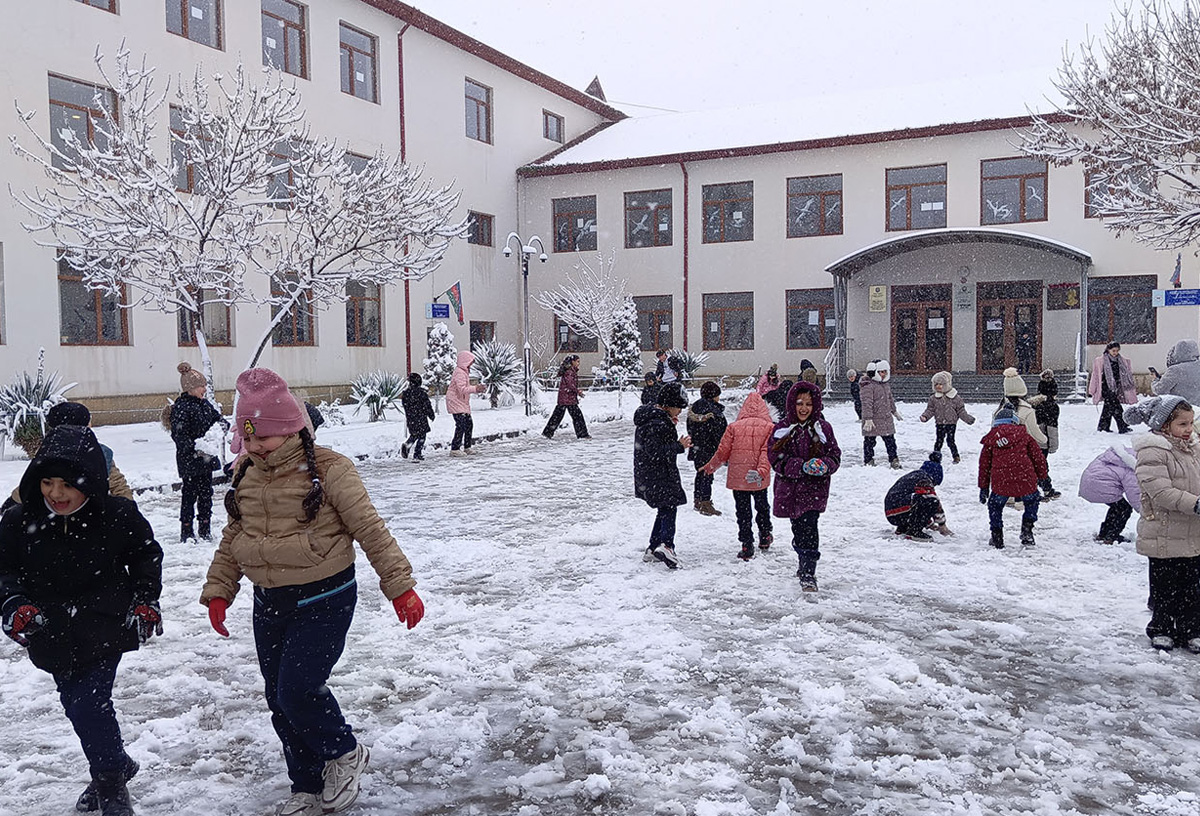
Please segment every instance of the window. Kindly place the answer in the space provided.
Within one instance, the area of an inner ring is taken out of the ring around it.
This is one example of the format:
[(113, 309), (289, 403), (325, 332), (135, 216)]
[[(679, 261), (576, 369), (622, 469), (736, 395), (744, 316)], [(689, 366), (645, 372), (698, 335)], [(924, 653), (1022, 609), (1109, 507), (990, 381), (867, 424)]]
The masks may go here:
[(167, 30), (197, 43), (218, 49), (222, 49), (221, 0), (166, 0)]
[(290, 0), (262, 0), (261, 8), (263, 64), (302, 78), (307, 78), (307, 7)]
[(635, 248), (672, 245), (672, 189), (625, 193), (625, 248)]
[(340, 27), (340, 68), (342, 92), (371, 102), (377, 102), (377, 49), (375, 37), (341, 22)]
[(787, 290), (786, 298), (787, 349), (805, 349), (828, 348), (834, 335), (833, 288), (819, 288), (817, 289), (799, 289)]
[(708, 243), (743, 241), (753, 240), (753, 181), (740, 183), (709, 185), (703, 186), (703, 217), (704, 221), (703, 242)]
[(580, 335), (570, 326), (556, 315), (554, 321), (555, 343), (555, 353), (568, 352), (598, 352), (598, 342), (596, 338)]
[(786, 233), (788, 238), (822, 235), (838, 235), (843, 233), (842, 206), (842, 174), (793, 178), (787, 179), (787, 228)]
[(1129, 343), (1157, 343), (1156, 310), (1152, 304), (1152, 291), (1157, 285), (1157, 277), (1153, 275), (1094, 277), (1088, 279), (1088, 344), (1104, 345), (1110, 342)]
[(181, 140), (186, 136), (186, 126), (183, 120), (182, 109), (171, 104), (169, 112), (171, 137), (171, 156), (177, 167), (175, 179), (176, 190), (187, 192), (193, 192), (195, 183), (194, 166), (189, 160), (185, 143)]
[(469, 79), (465, 79), (465, 114), (466, 136), (473, 139), (490, 144), (492, 140), (492, 93), (491, 89)]
[(637, 326), (640, 336), (640, 348), (644, 351), (669, 351), (673, 346), (672, 295), (662, 295), (660, 296), (637, 296), (633, 298), (637, 312)]
[(58, 260), (58, 275), (60, 302), (60, 344), (65, 345), (129, 345), (127, 311), (120, 306), (124, 296), (123, 288), (119, 296), (88, 288), (83, 282), (81, 274), (72, 268), (64, 257)]
[(363, 171), (368, 165), (372, 158), (367, 156), (350, 152), (343, 153), (342, 160), (350, 169), (353, 174), (357, 175)]
[(348, 281), (346, 287), (346, 342), (348, 346), (358, 346), (377, 347), (382, 346), (381, 315), (381, 292), (379, 284)]
[(1043, 160), (1020, 157), (1005, 159), (985, 160), (981, 162), (981, 225), (1039, 221), (1046, 221), (1047, 163)]
[(486, 342), (490, 342), (495, 340), (495, 322), (491, 321), (469, 321), (469, 334), (470, 346), (473, 350), (479, 343)]
[(116, 0), (78, 0), (78, 2), (113, 13), (117, 13)]
[(493, 247), (494, 216), (471, 211), (469, 215), (469, 222), (468, 243), (477, 245)]
[(562, 144), (564, 141), (564, 117), (545, 110), (543, 112), (543, 132), (544, 138)]
[(1140, 173), (1120, 172), (1092, 171), (1085, 173), (1084, 200), (1084, 218), (1100, 218), (1107, 203), (1106, 199), (1110, 197), (1122, 201), (1129, 197), (1137, 200), (1149, 194), (1153, 186), (1150, 175), (1143, 169)]
[(583, 196), (553, 200), (553, 218), (554, 252), (593, 251), (597, 248), (596, 196)]
[[(309, 298), (303, 294), (300, 299), (292, 305), (289, 314), (280, 321), (272, 332), (272, 344), (277, 347), (298, 346), (315, 346), (314, 320)], [(272, 278), (271, 285), (271, 295), (277, 297), (286, 294), (283, 288), (276, 279)], [(273, 305), (271, 311), (272, 319), (278, 316), (280, 309), (279, 305)]]
[(83, 145), (106, 146), (106, 135), (97, 128), (98, 123), (106, 118), (106, 110), (116, 117), (118, 113), (115, 93), (107, 88), (50, 74), (49, 79), (49, 97), (51, 144), (64, 156), (52, 155), (52, 166), (62, 169), (72, 169), (77, 152), (65, 135), (66, 130), (74, 135), (74, 142)]
[(281, 141), (269, 154), (274, 160), (274, 171), (268, 180), (267, 193), (268, 197), (274, 206), (280, 208), (287, 208), (290, 204), (292, 197), (292, 187), (294, 183), (294, 174), (291, 162), (293, 151), (293, 145)]
[(754, 348), (754, 327), (753, 292), (703, 294), (704, 350), (745, 350)]
[(946, 227), (946, 164), (930, 166), (890, 169), (886, 171), (887, 230), (925, 229)]
[[(209, 301), (213, 294), (212, 290), (201, 290), (201, 295), (198, 299), (203, 301), (202, 311), (204, 316), (205, 338), (207, 346), (231, 346), (230, 309), (226, 303)], [(181, 308), (178, 312), (178, 345), (183, 346), (198, 346), (196, 335), (197, 321), (196, 314)]]

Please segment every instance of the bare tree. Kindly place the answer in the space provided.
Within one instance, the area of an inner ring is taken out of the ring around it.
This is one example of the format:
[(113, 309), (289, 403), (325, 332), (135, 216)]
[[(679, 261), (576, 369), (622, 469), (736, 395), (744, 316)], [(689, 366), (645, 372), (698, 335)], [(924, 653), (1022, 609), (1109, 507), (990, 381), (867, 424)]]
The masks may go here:
[(1126, 6), (1113, 16), (1102, 40), (1089, 42), (1075, 57), (1068, 55), (1055, 83), (1067, 102), (1053, 114), (1034, 117), (1032, 128), (1022, 135), (1022, 150), (1059, 166), (1080, 162), (1089, 182), (1089, 208), (1110, 228), (1156, 248), (1175, 249), (1190, 246), (1200, 237), (1200, 30), (1200, 18), (1193, 0), (1169, 4), (1164, 0), (1143, 0), (1139, 6)]
[(607, 353), (613, 330), (626, 299), (625, 280), (614, 275), (615, 251), (607, 259), (599, 252), (595, 269), (584, 260), (576, 265), (574, 274), (566, 273), (566, 281), (553, 290), (546, 290), (533, 298), (542, 308), (551, 312), (581, 335), (598, 340)]

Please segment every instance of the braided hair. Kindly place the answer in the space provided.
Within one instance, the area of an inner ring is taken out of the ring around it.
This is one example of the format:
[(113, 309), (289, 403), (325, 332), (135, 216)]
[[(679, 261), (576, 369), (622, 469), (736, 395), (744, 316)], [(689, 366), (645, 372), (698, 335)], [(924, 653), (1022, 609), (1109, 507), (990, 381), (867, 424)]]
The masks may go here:
[[(313, 521), (325, 500), (325, 495), (320, 473), (317, 466), (314, 440), (312, 434), (306, 427), (297, 432), (305, 454), (307, 472), (311, 475), (312, 487), (301, 503), (304, 514), (303, 521), (307, 523)], [(248, 469), (253, 463), (247, 455), (243, 460), (233, 478), (230, 489), (225, 493), (224, 504), (229, 518), (233, 520), (241, 520), (242, 516), (236, 495), (236, 490)]]

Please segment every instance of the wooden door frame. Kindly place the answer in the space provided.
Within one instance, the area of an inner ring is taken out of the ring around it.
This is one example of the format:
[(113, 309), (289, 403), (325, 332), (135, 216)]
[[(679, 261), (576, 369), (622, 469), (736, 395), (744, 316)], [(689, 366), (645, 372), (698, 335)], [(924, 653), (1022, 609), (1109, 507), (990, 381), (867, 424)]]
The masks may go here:
[[(898, 302), (893, 296), (890, 318), (891, 340), (889, 352), (894, 374), (916, 375), (934, 373), (941, 369), (928, 367), (924, 351), (928, 317), (926, 312), (930, 308), (939, 308), (943, 310), (946, 322), (947, 344), (947, 359), (953, 360), (952, 300)], [(914, 309), (918, 311), (917, 337), (916, 345), (920, 353), (922, 367), (901, 372), (896, 368), (897, 354), (897, 312), (901, 309)]]
[[(1042, 340), (1044, 324), (1043, 303), (1036, 298), (991, 298), (984, 300), (976, 300), (976, 374), (999, 374), (1004, 370), (982, 369), (982, 348), (983, 326), (986, 318), (984, 312), (986, 307), (995, 305), (1010, 306), (1015, 310), (1019, 305), (1029, 305), (1035, 317), (1036, 329), (1035, 360), (1038, 368), (1042, 359)], [(1016, 338), (1015, 329), (1016, 325), (1015, 314), (1010, 321), (1007, 311), (1004, 318), (1005, 326), (1004, 347), (1006, 351), (1004, 368), (1009, 367), (1007, 350), (1011, 349), (1014, 361), (1011, 365), (1016, 367)]]

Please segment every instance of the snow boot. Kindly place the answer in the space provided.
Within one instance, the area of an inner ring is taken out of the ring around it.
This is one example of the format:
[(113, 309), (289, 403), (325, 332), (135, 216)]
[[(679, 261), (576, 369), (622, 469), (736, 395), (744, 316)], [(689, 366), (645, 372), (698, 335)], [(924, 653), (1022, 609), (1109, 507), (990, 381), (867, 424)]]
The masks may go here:
[[(94, 781), (89, 783), (76, 802), (76, 810), (80, 812), (94, 812), (100, 809), (99, 798)], [(125, 766), (123, 770), (124, 778), (126, 782), (130, 781), (138, 772), (141, 766), (134, 760), (127, 756)]]
[(93, 774), (93, 782), (97, 795), (101, 816), (134, 816), (123, 770), (119, 770)]
[(191, 523), (181, 523), (180, 543), (182, 544), (186, 543), (190, 540), (195, 538), (195, 533)]
[(911, 529), (903, 532), (904, 537), (909, 540), (918, 541), (927, 541), (932, 540), (932, 536), (923, 530), (919, 529)]
[(212, 540), (211, 525), (211, 520), (206, 520), (198, 522), (198, 538), (210, 541)]
[(407, 442), (401, 444), (401, 454), (403, 459), (408, 459), (409, 455), (409, 446)]
[(749, 561), (754, 557), (755, 551), (753, 542), (743, 542), (741, 545), (741, 549), (737, 557), (744, 561)]
[(818, 592), (818, 587), (814, 572), (821, 553), (815, 549), (802, 549), (796, 548), (796, 552), (799, 560), (796, 574), (803, 592)]
[(1036, 544), (1033, 531), (1034, 523), (1032, 520), (1026, 519), (1022, 523), (1022, 527), (1020, 537), (1020, 542), (1023, 547), (1031, 547)]
[(895, 458), (890, 460), (890, 465), (892, 469), (898, 469), (896, 470), (902, 469), (902, 465), (899, 459)]
[(764, 552), (768, 550), (773, 542), (773, 534), (769, 532), (768, 533), (760, 534), (759, 543), (758, 545), (760, 550), (764, 551)]
[(957, 464), (961, 463), (961, 458), (960, 456), (956, 454), (957, 455), (953, 455), (952, 460), (953, 464)]
[(1156, 635), (1151, 640), (1151, 644), (1154, 649), (1167, 652), (1171, 651), (1174, 647), (1174, 639), (1168, 635)]
[(710, 516), (719, 516), (723, 514), (718, 510), (713, 506), (711, 500), (701, 500), (695, 502), (695, 509), (703, 515)]
[(992, 528), (991, 531), (990, 545), (995, 548), (1000, 549), (1005, 547), (1002, 528)]

